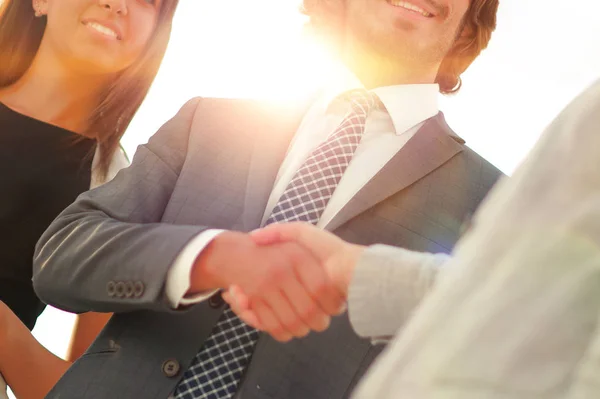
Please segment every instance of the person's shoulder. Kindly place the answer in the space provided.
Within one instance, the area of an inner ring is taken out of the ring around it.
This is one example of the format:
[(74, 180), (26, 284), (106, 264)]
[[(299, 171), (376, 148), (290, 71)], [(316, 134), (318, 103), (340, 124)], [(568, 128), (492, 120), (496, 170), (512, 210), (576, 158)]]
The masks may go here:
[(583, 110), (592, 111), (596, 115), (600, 114), (597, 111), (600, 106), (600, 79), (598, 79), (579, 95), (575, 99), (566, 109), (567, 112), (571, 108), (580, 108)]
[(239, 98), (215, 98), (204, 97), (191, 99), (185, 106), (194, 106), (193, 124), (207, 125), (207, 123), (219, 125), (238, 124), (250, 124), (250, 126), (260, 126), (264, 124), (271, 125), (280, 125), (297, 124), (308, 109), (311, 103), (306, 101), (279, 100), (273, 99)]
[(296, 111), (300, 108), (304, 108), (304, 103), (299, 101), (287, 101), (272, 99), (250, 98), (227, 98), (205, 97), (195, 97), (187, 102), (183, 107), (192, 106), (204, 111), (218, 109), (235, 111), (264, 112), (270, 112), (275, 111), (282, 112), (286, 110), (292, 110)]
[(465, 145), (462, 154), (468, 162), (466, 163), (472, 167), (470, 167), (472, 174), (478, 177), (479, 185), (486, 190), (489, 190), (501, 178), (506, 175), (498, 168), (481, 155), (469, 147)]
[(597, 171), (600, 166), (600, 136), (599, 132), (600, 120), (600, 79), (590, 86), (572, 101), (554, 120), (542, 135), (529, 157), (529, 162), (551, 166), (555, 173), (563, 173), (568, 174), (577, 173), (582, 176), (593, 170), (593, 179), (597, 179)]
[[(561, 130), (572, 139), (576, 137), (580, 137), (584, 136), (590, 139), (594, 139), (588, 133), (590, 129), (596, 131), (600, 123), (600, 80), (597, 80), (579, 95), (559, 114), (550, 127), (550, 130)], [(600, 137), (600, 135), (595, 134), (594, 137)]]
[(467, 145), (463, 145), (463, 150), (464, 156), (469, 159), (469, 161), (477, 163), (482, 169), (487, 170), (495, 174), (503, 174), (499, 169), (483, 156), (473, 149)]
[(465, 159), (471, 170), (479, 170), (486, 181), (495, 181), (498, 177), (505, 175), (500, 170), (481, 155), (467, 145), (464, 139), (463, 139), (450, 127), (446, 121), (444, 114), (441, 111), (430, 120), (443, 132), (459, 144), (461, 145), (462, 149), (460, 156)]

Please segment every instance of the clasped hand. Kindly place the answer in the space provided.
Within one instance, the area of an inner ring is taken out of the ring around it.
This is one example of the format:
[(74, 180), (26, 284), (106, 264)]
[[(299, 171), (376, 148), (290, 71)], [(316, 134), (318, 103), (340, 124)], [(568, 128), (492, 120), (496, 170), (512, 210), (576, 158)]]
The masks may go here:
[(329, 327), (331, 317), (344, 313), (348, 287), (354, 267), (362, 251), (362, 247), (346, 243), (332, 234), (305, 223), (274, 224), (248, 235), (228, 232), (225, 238), (232, 241), (231, 250), (226, 260), (209, 253), (210, 261), (204, 270), (214, 277), (223, 276), (214, 283), (219, 287), (226, 287), (223, 297), (237, 315), (247, 324), (270, 335), (281, 343), (306, 336), (310, 331), (323, 331)]

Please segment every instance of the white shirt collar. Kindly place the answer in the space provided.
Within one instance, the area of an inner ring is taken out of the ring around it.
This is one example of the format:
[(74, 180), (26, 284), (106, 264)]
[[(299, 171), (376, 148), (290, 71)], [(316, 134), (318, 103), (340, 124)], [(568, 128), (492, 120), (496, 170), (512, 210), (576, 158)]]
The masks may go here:
[[(435, 84), (412, 84), (410, 85), (400, 85), (381, 87), (372, 90), (380, 99), (386, 108), (391, 118), (397, 135), (401, 134), (429, 118), (439, 113), (438, 102), (439, 86)], [(346, 68), (341, 68), (340, 72), (326, 87), (320, 102), (325, 113), (337, 96), (349, 90), (365, 87), (355, 75)]]

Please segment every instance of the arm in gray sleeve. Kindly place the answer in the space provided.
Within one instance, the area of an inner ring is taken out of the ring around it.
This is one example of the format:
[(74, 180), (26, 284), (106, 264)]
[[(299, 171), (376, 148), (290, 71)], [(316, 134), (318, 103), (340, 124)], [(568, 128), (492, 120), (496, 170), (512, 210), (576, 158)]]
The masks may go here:
[(201, 100), (195, 99), (190, 101), (145, 144), (139, 147), (130, 167), (119, 172), (113, 180), (102, 186), (83, 194), (54, 220), (37, 244), (34, 257), (33, 283), (37, 294), (45, 302), (62, 309), (73, 312), (95, 311), (100, 312), (117, 312), (147, 309), (167, 310), (171, 309), (164, 293), (165, 279), (173, 261), (190, 240), (206, 229), (205, 227), (168, 224), (161, 221), (185, 160), (192, 121)]
[(440, 270), (447, 261), (451, 259), (449, 255), (417, 252), (395, 247), (380, 245), (376, 245), (368, 248), (363, 254), (357, 265), (349, 288), (348, 309), (351, 323), (358, 335), (370, 338), (375, 341), (386, 341), (396, 334), (411, 316), (414, 311), (432, 288)]

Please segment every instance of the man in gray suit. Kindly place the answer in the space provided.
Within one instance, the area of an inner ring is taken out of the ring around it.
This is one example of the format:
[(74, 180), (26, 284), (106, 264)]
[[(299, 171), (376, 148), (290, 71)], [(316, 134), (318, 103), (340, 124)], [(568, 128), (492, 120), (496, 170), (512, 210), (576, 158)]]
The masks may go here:
[[(404, 249), (378, 245), (367, 248), (347, 243), (330, 234), (305, 224), (274, 224), (252, 235), (258, 244), (269, 245), (278, 242), (297, 242), (313, 253), (326, 267), (329, 275), (349, 297), (348, 306), (352, 326), (359, 335), (377, 340), (387, 340), (395, 335), (394, 341), (369, 372), (354, 397), (368, 399), (424, 398), (457, 399), (473, 398), (534, 399), (600, 398), (600, 335), (598, 331), (600, 294), (600, 80), (565, 109), (544, 134), (528, 157), (511, 178), (499, 183), (475, 215), (473, 226), (457, 245), (452, 257), (441, 254), (418, 254)], [(244, 320), (256, 325), (256, 319), (242, 291), (232, 286), (224, 296)], [(409, 302), (426, 298), (414, 315)]]
[[(308, 110), (268, 106), (245, 100), (193, 99), (137, 152), (131, 166), (106, 185), (81, 196), (55, 220), (38, 244), (35, 255), (34, 286), (41, 299), (60, 308), (76, 312), (94, 311), (116, 313), (91, 348), (66, 374), (49, 396), (63, 398), (234, 398), (345, 398), (381, 349), (354, 334), (346, 315), (330, 318), (339, 311), (344, 298), (312, 255), (297, 244), (286, 243), (273, 247), (259, 247), (246, 232), (274, 222), (305, 221), (332, 232), (348, 241), (363, 244), (384, 243), (427, 252), (449, 252), (460, 235), (461, 228), (501, 173), (470, 149), (446, 124), (437, 107), (437, 92), (449, 93), (459, 88), (460, 76), (487, 44), (495, 25), (497, 0), (464, 0), (426, 1), (342, 0), (338, 1), (305, 1), (305, 8), (316, 28), (331, 34), (349, 71)], [(238, 284), (260, 310), (262, 324), (276, 339), (260, 334), (240, 321), (214, 291)], [(307, 336), (285, 344), (290, 338)]]

